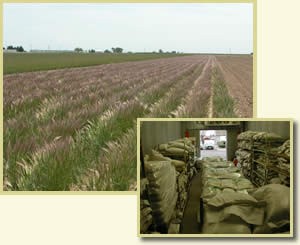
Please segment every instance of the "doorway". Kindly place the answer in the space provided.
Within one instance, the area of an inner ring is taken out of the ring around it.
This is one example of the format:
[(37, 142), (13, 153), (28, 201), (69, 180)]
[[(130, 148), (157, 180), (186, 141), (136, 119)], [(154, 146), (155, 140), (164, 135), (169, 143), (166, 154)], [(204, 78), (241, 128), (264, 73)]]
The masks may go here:
[(224, 159), (225, 160), (227, 160), (227, 131), (225, 130), (200, 130), (200, 159), (202, 159), (205, 157), (220, 157)]

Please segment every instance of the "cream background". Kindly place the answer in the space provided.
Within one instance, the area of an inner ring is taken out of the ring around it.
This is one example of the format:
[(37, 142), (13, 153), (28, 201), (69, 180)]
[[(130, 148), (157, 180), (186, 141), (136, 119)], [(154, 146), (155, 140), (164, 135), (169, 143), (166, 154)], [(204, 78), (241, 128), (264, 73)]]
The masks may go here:
[[(74, 245), (79, 244), (139, 244), (143, 242), (159, 244), (166, 243), (178, 243), (183, 244), (189, 241), (195, 243), (207, 243), (219, 241), (223, 243), (242, 243), (240, 239), (213, 239), (207, 238), (187, 239), (143, 239), (137, 238), (137, 207), (136, 196), (99, 196), (95, 195), (91, 196), (82, 195), (78, 196), (30, 196), (26, 195), (22, 196), (0, 195), (0, 244), (12, 245), (70, 244)], [(293, 118), (297, 124), (300, 119), (300, 102), (299, 98), (300, 84), (299, 66), (300, 48), (300, 35), (299, 31), (300, 15), (300, 0), (258, 0), (258, 78), (257, 83), (258, 117)], [(296, 240), (282, 239), (244, 239), (242, 242), (258, 242), (263, 240), (264, 244), (289, 242), (296, 242)], [(296, 141), (295, 150), (299, 141), (298, 127), (296, 127), (294, 132)], [(297, 178), (299, 169), (295, 168), (295, 181)], [(296, 205), (298, 192), (294, 194)], [(298, 215), (295, 211), (295, 223)], [(298, 163), (295, 158), (295, 166)]]

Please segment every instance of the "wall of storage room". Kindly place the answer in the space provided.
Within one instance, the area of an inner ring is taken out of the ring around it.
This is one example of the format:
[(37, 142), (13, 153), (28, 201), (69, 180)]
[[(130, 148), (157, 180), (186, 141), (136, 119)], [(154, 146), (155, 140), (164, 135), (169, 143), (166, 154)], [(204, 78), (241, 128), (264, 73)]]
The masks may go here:
[(176, 140), (183, 137), (184, 136), (182, 133), (181, 126), (181, 122), (174, 122), (166, 121), (158, 122), (160, 121), (156, 121), (154, 122), (142, 122), (141, 128), (140, 133), (141, 131), (141, 141), (143, 149), (144, 154), (149, 154), (153, 148), (154, 149), (158, 144), (160, 144), (166, 143), (172, 140)]
[(245, 122), (245, 131), (249, 131), (248, 130), (252, 131), (267, 132), (271, 133), (275, 133), (281, 136), (286, 139), (289, 139), (290, 135), (290, 127), (289, 122), (285, 121), (263, 121), (265, 122), (259, 121), (248, 121), (250, 122)]

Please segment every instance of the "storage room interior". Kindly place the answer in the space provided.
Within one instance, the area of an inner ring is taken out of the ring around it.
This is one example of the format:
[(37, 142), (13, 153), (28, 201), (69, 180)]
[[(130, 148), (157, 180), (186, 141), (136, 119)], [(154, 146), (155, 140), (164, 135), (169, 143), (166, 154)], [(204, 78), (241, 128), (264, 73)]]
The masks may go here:
[(283, 235), (292, 233), (292, 225), (291, 216), (292, 202), (290, 198), (292, 185), (290, 177), (292, 170), (292, 163), (290, 163), (290, 133), (291, 121), (285, 121), (141, 121), (140, 130), (140, 234), (254, 234), (278, 234)]

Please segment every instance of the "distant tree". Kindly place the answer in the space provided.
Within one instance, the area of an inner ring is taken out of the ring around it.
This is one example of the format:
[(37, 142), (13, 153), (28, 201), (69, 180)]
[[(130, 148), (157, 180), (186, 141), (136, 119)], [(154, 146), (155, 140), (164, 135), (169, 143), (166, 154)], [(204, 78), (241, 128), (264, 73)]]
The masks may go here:
[(7, 45), (7, 50), (16, 50), (18, 52), (25, 52), (24, 48), (21, 46), (17, 46), (15, 47), (11, 45), (9, 45), (8, 47)]
[(172, 51), (173, 54), (176, 54), (176, 51)]
[(132, 54), (132, 52), (130, 51), (126, 52), (129, 54)]
[(123, 49), (119, 47), (117, 47), (116, 50), (117, 53), (122, 53), (123, 51)]
[(17, 47), (16, 48), (17, 52), (24, 52), (25, 51), (23, 47), (21, 46)]
[(5, 50), (5, 47), (3, 47), (3, 50)]
[(103, 52), (106, 53), (111, 53), (111, 51), (107, 49)]
[(155, 54), (157, 52), (155, 51), (151, 52)]
[(91, 53), (95, 53), (95, 51), (96, 50), (92, 49), (87, 52)]
[(119, 47), (115, 47), (117, 48), (111, 48), (114, 54), (115, 53), (122, 53), (123, 51), (123, 49)]
[(250, 55), (253, 55), (253, 52), (251, 52)]
[(161, 49), (159, 49), (159, 53), (163, 53), (163, 50)]
[(82, 48), (78, 48), (78, 47), (73, 50), (76, 52), (83, 52), (83, 49)]

